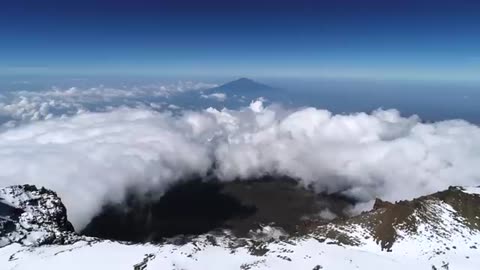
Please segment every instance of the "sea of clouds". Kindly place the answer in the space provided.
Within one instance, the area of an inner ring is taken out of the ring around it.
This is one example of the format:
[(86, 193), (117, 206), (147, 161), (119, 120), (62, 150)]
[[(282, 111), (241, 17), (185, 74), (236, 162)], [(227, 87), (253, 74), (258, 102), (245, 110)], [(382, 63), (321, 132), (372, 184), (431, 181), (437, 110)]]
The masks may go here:
[[(173, 183), (194, 176), (202, 176), (212, 173), (221, 180), (226, 181), (270, 175), (290, 176), (319, 191), (342, 192), (363, 202), (369, 202), (378, 197), (388, 200), (408, 199), (440, 190), (452, 185), (480, 186), (480, 127), (461, 120), (452, 120), (433, 123), (423, 123), (416, 117), (402, 117), (397, 110), (377, 110), (373, 112), (337, 115), (318, 108), (287, 109), (275, 104), (266, 106), (262, 99), (253, 101), (250, 105), (238, 110), (222, 109), (186, 110), (176, 113), (147, 106), (119, 106), (97, 111), (86, 110), (83, 101), (93, 95), (80, 94), (73, 100), (63, 92), (53, 100), (72, 110), (67, 114), (53, 114), (50, 107), (35, 106), (20, 113), (14, 124), (4, 124), (0, 134), (0, 186), (29, 183), (46, 187), (57, 191), (68, 208), (69, 218), (79, 231), (101, 210), (103, 204), (122, 201), (128, 190), (134, 189), (141, 193), (151, 191), (162, 193)], [(19, 111), (11, 109), (15, 102), (0, 103), (0, 112)], [(21, 117), (38, 113), (39, 117)], [(73, 96), (77, 95), (77, 90), (71, 90)], [(106, 97), (99, 93), (98, 99)]]
[[(159, 110), (172, 105), (164, 103), (170, 97), (185, 93), (196, 92), (201, 93), (202, 90), (217, 86), (216, 84), (187, 81), (180, 81), (173, 83), (156, 83), (119, 87), (111, 87), (100, 85), (93, 87), (52, 87), (46, 90), (34, 91), (19, 90), (15, 91), (5, 91), (0, 88), (0, 128), (5, 127), (10, 127), (27, 122), (48, 119), (54, 116), (66, 117), (89, 111), (97, 112), (100, 111), (105, 111), (122, 106), (135, 107), (146, 107)], [(218, 93), (212, 96), (202, 95), (208, 98), (213, 98), (225, 100), (225, 94)]]

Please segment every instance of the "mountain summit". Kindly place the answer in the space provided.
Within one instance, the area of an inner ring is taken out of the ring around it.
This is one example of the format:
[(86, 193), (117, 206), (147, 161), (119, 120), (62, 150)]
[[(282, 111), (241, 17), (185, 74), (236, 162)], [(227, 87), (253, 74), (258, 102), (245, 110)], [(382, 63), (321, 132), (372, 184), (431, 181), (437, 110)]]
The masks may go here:
[(206, 90), (212, 92), (223, 92), (229, 94), (245, 95), (246, 94), (256, 94), (268, 92), (274, 90), (274, 88), (247, 78), (242, 78), (229, 82), (217, 87)]

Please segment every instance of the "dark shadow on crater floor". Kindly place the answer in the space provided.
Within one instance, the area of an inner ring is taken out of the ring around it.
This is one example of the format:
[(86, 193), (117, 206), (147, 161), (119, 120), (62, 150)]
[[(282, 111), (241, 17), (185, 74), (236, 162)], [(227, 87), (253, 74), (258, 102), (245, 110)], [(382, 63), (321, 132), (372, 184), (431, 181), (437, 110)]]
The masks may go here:
[(245, 217), (253, 214), (256, 210), (254, 206), (243, 205), (240, 201), (229, 195), (221, 193), (222, 186), (216, 182), (204, 182), (197, 180), (176, 184), (157, 201), (146, 201), (130, 195), (125, 205), (106, 206), (101, 214), (93, 219), (89, 225), (84, 229), (83, 234), (104, 238), (137, 242), (150, 241), (158, 241), (165, 237), (170, 237), (181, 234), (190, 235), (202, 234), (221, 227), (225, 221), (234, 217)]
[(290, 233), (296, 232), (297, 228), (307, 219), (322, 219), (318, 215), (321, 211), (327, 208), (339, 216), (343, 216), (343, 210), (352, 203), (347, 200), (337, 196), (319, 195), (310, 190), (298, 186), (297, 182), (291, 179), (275, 177), (265, 177), (261, 179), (228, 182), (192, 180), (176, 184), (172, 187), (158, 200), (147, 200), (131, 195), (124, 204), (106, 206), (100, 215), (94, 218), (82, 233), (86, 235), (110, 239), (137, 242), (157, 242), (165, 238), (181, 235), (197, 235), (220, 229), (228, 229), (238, 236), (246, 236), (250, 230), (258, 228), (258, 224), (273, 224)]

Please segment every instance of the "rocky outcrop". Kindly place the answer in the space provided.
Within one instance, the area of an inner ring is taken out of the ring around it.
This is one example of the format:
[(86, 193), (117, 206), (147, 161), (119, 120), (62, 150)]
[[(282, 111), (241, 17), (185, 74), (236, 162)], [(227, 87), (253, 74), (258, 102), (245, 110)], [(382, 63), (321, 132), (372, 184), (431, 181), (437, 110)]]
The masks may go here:
[(37, 246), (45, 244), (66, 244), (75, 242), (78, 238), (71, 223), (67, 220), (67, 211), (61, 200), (54, 191), (43, 188), (38, 188), (32, 185), (18, 185), (0, 189), (0, 247), (13, 243), (18, 243), (28, 246)]
[(480, 235), (480, 188), (451, 187), (446, 190), (410, 200), (399, 201), (394, 203), (377, 199), (372, 210), (350, 218), (337, 220), (329, 224), (319, 226), (312, 229), (313, 233), (336, 241), (341, 244), (350, 245), (361, 245), (369, 241), (365, 239), (372, 239), (383, 251), (393, 251), (396, 244), (408, 242), (415, 243), (427, 243), (431, 245), (448, 246), (453, 238), (468, 242), (472, 235)]

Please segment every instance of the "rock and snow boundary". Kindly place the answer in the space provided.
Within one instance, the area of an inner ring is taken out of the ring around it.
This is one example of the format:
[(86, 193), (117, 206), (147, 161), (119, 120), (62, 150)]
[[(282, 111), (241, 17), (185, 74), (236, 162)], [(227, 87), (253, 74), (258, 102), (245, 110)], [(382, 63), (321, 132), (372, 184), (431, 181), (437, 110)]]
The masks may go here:
[(0, 247), (13, 243), (18, 243), (27, 246), (38, 246), (48, 244), (67, 244), (75, 241), (74, 228), (67, 218), (66, 208), (65, 207), (55, 192), (42, 188), (39, 189), (32, 185), (18, 185), (0, 189)]
[(480, 262), (480, 188), (463, 188), (453, 187), (447, 190), (413, 200), (394, 203), (378, 201), (373, 210), (345, 220), (336, 220), (326, 225), (307, 224), (300, 234), (287, 237), (266, 226), (259, 238), (239, 239), (227, 234), (221, 235), (208, 234), (195, 237), (180, 237), (160, 245), (123, 243), (85, 237), (76, 235), (67, 219), (65, 208), (54, 192), (26, 185), (9, 187), (0, 190), (0, 269), (83, 269), (209, 269), (344, 269), (478, 269)]

